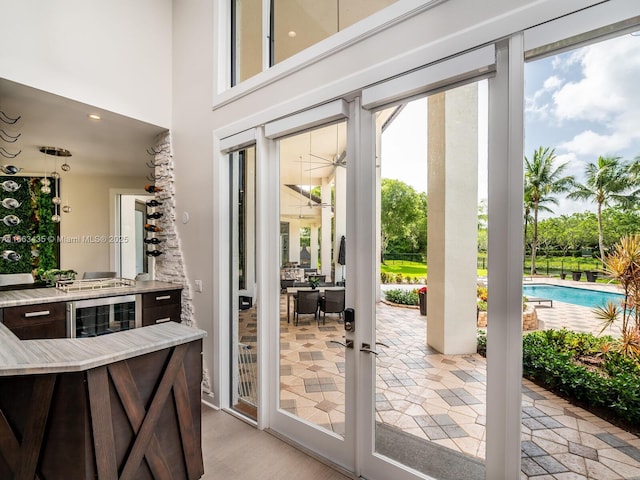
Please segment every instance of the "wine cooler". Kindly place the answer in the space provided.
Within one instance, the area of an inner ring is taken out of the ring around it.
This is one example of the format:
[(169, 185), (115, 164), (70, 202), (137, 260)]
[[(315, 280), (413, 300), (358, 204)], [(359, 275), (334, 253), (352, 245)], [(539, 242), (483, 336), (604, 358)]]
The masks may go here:
[(67, 303), (67, 330), (71, 338), (93, 337), (139, 327), (141, 326), (141, 295), (122, 295), (121, 296), (107, 297), (76, 301)]

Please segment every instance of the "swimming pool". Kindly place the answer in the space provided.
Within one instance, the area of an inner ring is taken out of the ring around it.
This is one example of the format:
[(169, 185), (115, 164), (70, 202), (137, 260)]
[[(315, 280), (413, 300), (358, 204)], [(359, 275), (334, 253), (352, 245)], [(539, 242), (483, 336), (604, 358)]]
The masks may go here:
[(572, 304), (593, 308), (606, 304), (608, 301), (621, 302), (624, 296), (620, 294), (574, 287), (535, 284), (533, 285), (523, 285), (523, 295), (530, 297), (539, 297)]

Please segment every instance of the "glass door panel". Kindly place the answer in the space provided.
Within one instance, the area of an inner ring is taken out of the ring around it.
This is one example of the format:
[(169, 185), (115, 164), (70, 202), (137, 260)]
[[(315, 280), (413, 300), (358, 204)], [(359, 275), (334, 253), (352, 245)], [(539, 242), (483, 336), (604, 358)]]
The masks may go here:
[(230, 203), (231, 261), (231, 347), (231, 403), (232, 408), (257, 421), (258, 399), (258, 378), (257, 374), (258, 344), (257, 340), (258, 320), (258, 309), (255, 258), (256, 243), (255, 238), (255, 172), (256, 162), (255, 147), (250, 147), (230, 154), (230, 183), (231, 199)]
[(303, 422), (342, 438), (345, 434), (345, 358), (343, 313), (345, 305), (344, 259), (339, 256), (341, 238), (346, 232), (346, 121), (293, 135), (278, 141), (280, 165), (280, 271), (280, 321), (279, 410)]
[[(480, 311), (485, 309), (486, 301), (478, 301), (478, 294), (483, 295), (486, 279), (487, 121), (487, 82), (481, 80), (380, 111), (375, 115), (380, 165), (377, 222), (379, 231), (380, 295), (375, 307), (375, 330), (376, 350), (374, 378), (374, 455), (397, 467), (397, 478), (413, 478), (425, 475), (435, 478), (484, 478), (486, 394), (486, 361), (476, 353)], [(372, 478), (382, 478), (371, 472)]]

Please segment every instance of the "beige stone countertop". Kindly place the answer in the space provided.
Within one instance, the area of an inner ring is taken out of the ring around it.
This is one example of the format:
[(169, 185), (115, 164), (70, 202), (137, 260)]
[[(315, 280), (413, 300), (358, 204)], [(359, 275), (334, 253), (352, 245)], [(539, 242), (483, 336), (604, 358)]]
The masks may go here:
[(174, 322), (168, 322), (141, 328), (123, 331), (97, 337), (66, 339), (20, 340), (0, 322), (0, 377), (4, 376), (27, 375), (83, 371), (200, 339), (206, 336), (205, 331)]
[(17, 290), (0, 291), (0, 308), (34, 304), (60, 302), (125, 295), (169, 290), (182, 289), (182, 285), (173, 283), (154, 281), (137, 281), (135, 286), (105, 288), (101, 289), (66, 292), (57, 289), (53, 287), (45, 288), (36, 288)]

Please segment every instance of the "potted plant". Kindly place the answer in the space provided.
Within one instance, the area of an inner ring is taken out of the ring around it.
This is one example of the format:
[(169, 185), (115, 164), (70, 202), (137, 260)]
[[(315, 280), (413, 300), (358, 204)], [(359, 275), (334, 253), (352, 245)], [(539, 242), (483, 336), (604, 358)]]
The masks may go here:
[(318, 277), (310, 276), (308, 282), (312, 289), (316, 289), (319, 285), (320, 284), (320, 280)]
[(40, 273), (40, 279), (45, 282), (49, 286), (55, 286), (56, 282), (60, 281), (63, 282), (71, 282), (76, 279), (77, 271), (70, 269), (65, 270), (57, 269), (49, 269)]
[(420, 313), (422, 315), (427, 315), (427, 287), (425, 286), (419, 289), (418, 290), (419, 299)]

